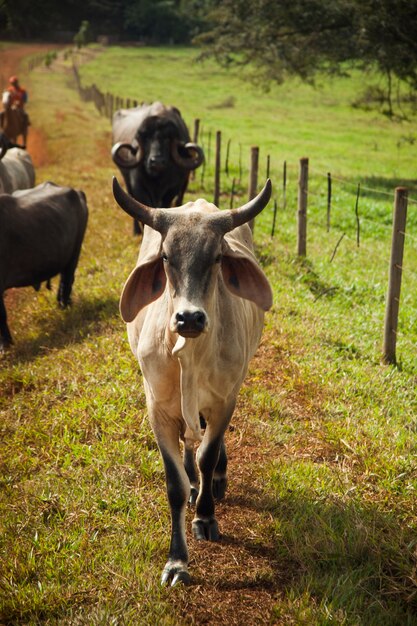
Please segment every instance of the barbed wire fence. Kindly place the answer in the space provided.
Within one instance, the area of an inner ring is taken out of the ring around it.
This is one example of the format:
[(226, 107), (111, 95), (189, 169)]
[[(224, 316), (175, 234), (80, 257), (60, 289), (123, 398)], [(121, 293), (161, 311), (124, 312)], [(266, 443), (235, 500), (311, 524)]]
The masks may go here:
[[(355, 241), (358, 248), (361, 244), (361, 226), (363, 221), (376, 222), (359, 214), (359, 200), (362, 192), (383, 195), (393, 203), (392, 225), (378, 224), (391, 232), (391, 244), (389, 257), (387, 261), (388, 281), (386, 292), (385, 315), (384, 319), (382, 359), (386, 364), (397, 364), (397, 340), (399, 335), (398, 324), (400, 309), (400, 298), (404, 271), (417, 279), (417, 273), (404, 265), (404, 256), (405, 242), (407, 238), (417, 240), (416, 236), (406, 232), (407, 218), (407, 211), (409, 203), (417, 203), (409, 197), (409, 190), (404, 187), (398, 187), (391, 193), (376, 189), (362, 186), (358, 183), (356, 187), (355, 218)], [(309, 162), (308, 158), (302, 158), (299, 164), (298, 195), (298, 208), (297, 255), (304, 258), (307, 254), (306, 246), (307, 230), (307, 209), (309, 200), (312, 195), (308, 188), (309, 172)], [(315, 172), (316, 175), (327, 177), (327, 202), (326, 231), (330, 232), (332, 200), (332, 185), (335, 180), (344, 185), (353, 185), (355, 184), (333, 177), (329, 173)], [(349, 235), (343, 232), (336, 245), (330, 261), (332, 261), (342, 240)]]

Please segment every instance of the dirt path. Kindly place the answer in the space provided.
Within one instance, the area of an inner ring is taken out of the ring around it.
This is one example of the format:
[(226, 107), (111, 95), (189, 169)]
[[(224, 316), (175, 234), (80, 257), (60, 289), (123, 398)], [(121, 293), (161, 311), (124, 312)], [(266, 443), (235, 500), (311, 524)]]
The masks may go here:
[[(56, 47), (48, 44), (28, 44), (20, 46), (12, 46), (9, 48), (0, 48), (0, 94), (7, 88), (9, 77), (15, 75), (22, 76), (21, 84), (27, 88), (30, 96), (30, 77), (28, 82), (26, 81), (27, 71), (23, 66), (23, 62), (30, 56), (40, 53), (46, 53), (47, 51)], [(37, 128), (32, 119), (28, 135), (27, 148), (34, 164), (35, 168), (44, 165), (48, 162), (48, 153), (46, 137), (42, 130)], [(10, 310), (15, 305), (19, 298), (19, 290), (15, 289), (6, 291), (7, 305)], [(27, 108), (30, 116), (30, 102)]]
[[(8, 80), (11, 75), (15, 75), (22, 76), (21, 83), (28, 89), (29, 95), (28, 112), (30, 116), (30, 75), (22, 63), (30, 56), (46, 52), (57, 47), (56, 45), (46, 44), (27, 44), (20, 46), (14, 46), (0, 49), (0, 91), (2, 92), (8, 86)], [(36, 167), (47, 164), (48, 159), (48, 155), (46, 139), (42, 130), (36, 127), (36, 122), (32, 118), (28, 136), (28, 150)]]

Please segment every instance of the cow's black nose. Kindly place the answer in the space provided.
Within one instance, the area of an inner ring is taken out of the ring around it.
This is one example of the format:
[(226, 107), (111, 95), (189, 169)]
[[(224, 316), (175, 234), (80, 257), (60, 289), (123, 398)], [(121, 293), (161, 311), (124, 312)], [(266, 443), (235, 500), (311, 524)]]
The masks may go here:
[(159, 171), (163, 170), (166, 166), (166, 160), (164, 157), (160, 156), (151, 156), (149, 159), (149, 168), (154, 171)]
[(191, 312), (187, 311), (183, 311), (176, 314), (177, 329), (179, 334), (185, 336), (198, 336), (202, 332), (203, 332), (206, 325), (206, 314), (202, 311), (197, 311)]

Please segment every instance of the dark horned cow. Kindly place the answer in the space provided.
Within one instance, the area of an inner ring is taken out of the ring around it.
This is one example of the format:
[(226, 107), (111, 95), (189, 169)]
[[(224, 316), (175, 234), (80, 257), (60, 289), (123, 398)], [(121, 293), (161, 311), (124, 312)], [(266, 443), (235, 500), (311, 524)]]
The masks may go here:
[(41, 282), (47, 281), (57, 274), (61, 275), (57, 298), (60, 306), (65, 307), (69, 304), (74, 276), (88, 219), (88, 210), (84, 193), (81, 191), (47, 182), (25, 191), (17, 191), (12, 195), (4, 194), (0, 195), (0, 350), (7, 348), (13, 343), (7, 322), (7, 316), (3, 298), (4, 293), (8, 288), (31, 286), (38, 288)]
[[(202, 164), (204, 157), (201, 147), (191, 142), (188, 130), (178, 109), (155, 102), (149, 105), (144, 104), (134, 108), (117, 110), (113, 117), (112, 135), (113, 147), (111, 152), (113, 160), (122, 173), (128, 193), (141, 202), (152, 207), (168, 207), (181, 205), (188, 182), (190, 173)], [(136, 234), (140, 232), (138, 223), (134, 220), (134, 230)]]
[(6, 134), (1, 130), (0, 131), (0, 160), (4, 157), (8, 149), (15, 148), (26, 149), (25, 145), (18, 144), (10, 140)]
[[(162, 574), (161, 584), (189, 582), (188, 553), (185, 532), (185, 513), (187, 501), (196, 502), (196, 514), (191, 526), (196, 539), (218, 540), (219, 532), (215, 515), (214, 498), (222, 498), (225, 492), (227, 458), (224, 443), (224, 435), (233, 413), (238, 393), (247, 371), (248, 363), (258, 346), (263, 326), (264, 312), (272, 306), (271, 288), (253, 253), (252, 236), (248, 223), (267, 205), (271, 194), (271, 185), (269, 180), (258, 196), (239, 209), (220, 211), (212, 204), (200, 199), (177, 208), (152, 210), (125, 193), (115, 179), (113, 189), (116, 200), (127, 213), (146, 225), (137, 265), (126, 282), (120, 299), (120, 310), (127, 327), (130, 346), (142, 369), (149, 417), (164, 463), (172, 523), (169, 556)], [(194, 460), (195, 442), (201, 442), (197, 450), (198, 478)], [(180, 452), (180, 440), (184, 441), (184, 456)]]

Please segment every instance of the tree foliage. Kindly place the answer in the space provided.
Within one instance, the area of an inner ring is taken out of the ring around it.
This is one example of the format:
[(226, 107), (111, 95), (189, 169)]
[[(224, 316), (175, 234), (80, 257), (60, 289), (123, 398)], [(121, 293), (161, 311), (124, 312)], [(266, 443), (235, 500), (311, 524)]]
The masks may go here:
[(245, 0), (226, 0), (220, 3), (210, 16), (213, 25), (212, 29), (200, 36), (196, 42), (205, 46), (205, 54), (213, 56), (224, 65), (251, 65), (260, 79), (281, 81), (289, 74), (296, 74), (308, 80), (317, 69), (328, 65), (330, 58), (335, 64), (348, 59), (351, 53), (351, 37), (353, 30), (353, 14), (346, 6), (344, 10), (337, 2), (328, 3), (321, 0), (254, 0), (250, 3)]
[(213, 56), (224, 65), (250, 68), (253, 78), (266, 85), (274, 81), (281, 82), (289, 75), (298, 75), (304, 80), (312, 81), (317, 71), (339, 72), (348, 70), (351, 65), (374, 66), (386, 77), (388, 99), (390, 103), (393, 77), (405, 82), (417, 91), (417, 0), (284, 0), (59, 0), (44, 0), (37, 2), (30, 0), (0, 0), (0, 38), (53, 40), (61, 32), (70, 33), (69, 40), (73, 39), (83, 22), (89, 22), (92, 41), (100, 34), (116, 35), (122, 40), (141, 40), (148, 43), (189, 43), (193, 41), (203, 48), (202, 56)]
[(251, 66), (254, 70), (254, 77), (267, 83), (273, 81), (282, 82), (287, 75), (295, 74), (306, 80), (313, 80), (317, 71), (345, 71), (349, 64), (373, 65), (388, 78), (388, 84), (394, 76), (409, 83), (413, 89), (417, 89), (417, 4), (416, 0), (316, 0), (225, 0), (218, 1), (210, 16), (211, 28), (196, 38), (195, 42), (204, 47), (203, 56), (213, 56), (224, 65)]
[(170, 0), (138, 0), (126, 4), (124, 15), (125, 15), (124, 24), (128, 32), (138, 38), (154, 42), (187, 43), (203, 28), (203, 17), (197, 1), (182, 2)]
[(212, 0), (59, 0), (44, 0), (37, 2), (30, 0), (0, 0), (0, 38), (35, 39), (53, 40), (59, 32), (76, 34), (82, 22), (89, 21), (92, 37), (101, 34), (116, 35), (122, 39), (139, 39), (154, 43), (189, 43), (193, 37), (204, 29), (204, 21), (209, 7), (213, 4)]
[(88, 20), (83, 20), (80, 26), (79, 30), (74, 37), (73, 40), (77, 47), (77, 48), (81, 48), (89, 43), (91, 35), (90, 34), (90, 26)]

